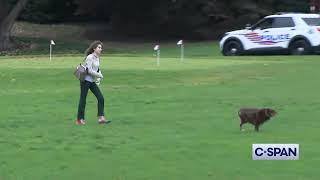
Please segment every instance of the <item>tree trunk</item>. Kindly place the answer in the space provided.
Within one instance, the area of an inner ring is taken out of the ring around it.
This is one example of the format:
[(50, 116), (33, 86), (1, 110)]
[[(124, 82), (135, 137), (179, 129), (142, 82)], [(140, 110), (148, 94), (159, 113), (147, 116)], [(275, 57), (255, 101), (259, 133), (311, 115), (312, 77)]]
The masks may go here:
[(2, 26), (0, 28), (0, 51), (7, 50), (7, 49), (11, 49), (13, 47), (13, 43), (11, 42), (10, 37), (8, 30), (6, 30), (6, 28)]
[[(13, 25), (16, 19), (25, 6), (28, 0), (19, 0), (7, 16), (6, 16), (0, 20), (0, 51), (2, 51), (13, 47), (13, 43), (10, 38), (10, 33)], [(0, 0), (1, 1), (3, 0)]]

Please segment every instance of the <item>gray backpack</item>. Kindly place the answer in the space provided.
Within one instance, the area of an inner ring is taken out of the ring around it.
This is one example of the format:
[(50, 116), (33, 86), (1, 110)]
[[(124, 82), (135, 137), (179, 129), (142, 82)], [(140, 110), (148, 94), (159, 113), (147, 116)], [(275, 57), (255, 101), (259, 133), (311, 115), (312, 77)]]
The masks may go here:
[(87, 74), (87, 69), (84, 65), (80, 63), (76, 68), (73, 74), (75, 75), (77, 79), (79, 79), (82, 83), (85, 79), (85, 75)]

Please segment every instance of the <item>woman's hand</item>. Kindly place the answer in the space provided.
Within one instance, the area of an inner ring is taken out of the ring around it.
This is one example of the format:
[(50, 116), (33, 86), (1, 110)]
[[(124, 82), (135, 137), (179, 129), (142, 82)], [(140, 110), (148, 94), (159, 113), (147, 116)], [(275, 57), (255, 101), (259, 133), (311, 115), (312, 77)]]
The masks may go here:
[(103, 76), (100, 70), (98, 73), (98, 78), (103, 78)]
[(101, 81), (101, 78), (97, 78), (95, 82), (97, 85), (100, 85)]

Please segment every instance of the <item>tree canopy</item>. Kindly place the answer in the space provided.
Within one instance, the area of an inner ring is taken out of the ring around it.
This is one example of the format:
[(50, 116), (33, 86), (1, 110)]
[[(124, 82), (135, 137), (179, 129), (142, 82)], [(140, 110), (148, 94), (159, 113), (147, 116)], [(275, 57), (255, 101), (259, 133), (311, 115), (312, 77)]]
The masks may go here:
[[(218, 31), (224, 28), (242, 26), (247, 23), (251, 23), (266, 15), (281, 11), (300, 12), (309, 12), (309, 6), (310, 0), (243, 0), (239, 1), (227, 0), (139, 0), (89, 0), (30, 0), (26, 3), (29, 0), (0, 0), (0, 22), (2, 30), (2, 37), (5, 31), (3, 23), (5, 19), (17, 4), (23, 2), (21, 9), (26, 5), (19, 17), (20, 20), (28, 21), (38, 23), (53, 23), (81, 21), (88, 22), (96, 21), (103, 22), (110, 24), (113, 30), (119, 33), (128, 34), (132, 36), (151, 35), (157, 35), (161, 34), (166, 37), (176, 37), (180, 35), (198, 38), (207, 38), (206, 33), (210, 31)], [(16, 18), (10, 19), (14, 21)]]

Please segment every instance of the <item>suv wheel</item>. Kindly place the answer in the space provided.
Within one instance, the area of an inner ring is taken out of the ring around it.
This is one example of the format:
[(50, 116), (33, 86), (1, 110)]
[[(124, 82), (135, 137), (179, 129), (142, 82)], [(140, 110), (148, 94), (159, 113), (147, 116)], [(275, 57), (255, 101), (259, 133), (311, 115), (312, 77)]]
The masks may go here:
[(228, 56), (232, 56), (239, 55), (243, 52), (243, 48), (242, 44), (237, 41), (232, 41), (234, 40), (230, 41), (229, 41), (224, 44), (223, 49), (223, 55)]
[(303, 40), (297, 40), (293, 42), (292, 42), (289, 47), (290, 54), (295, 55), (301, 55), (308, 54), (310, 51), (310, 45), (307, 41)]

